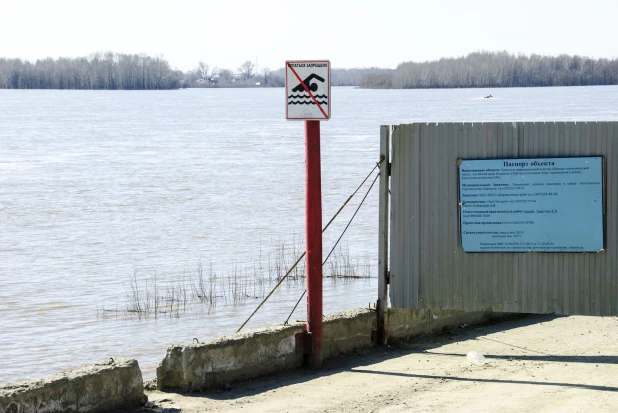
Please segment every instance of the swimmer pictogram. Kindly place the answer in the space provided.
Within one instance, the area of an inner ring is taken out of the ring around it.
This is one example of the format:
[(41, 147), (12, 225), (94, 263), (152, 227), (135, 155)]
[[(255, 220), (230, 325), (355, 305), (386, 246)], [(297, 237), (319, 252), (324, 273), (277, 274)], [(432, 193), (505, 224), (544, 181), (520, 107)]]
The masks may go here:
[[(292, 89), (293, 92), (301, 92), (305, 91), (305, 87), (308, 89), (312, 92), (316, 92), (318, 89), (318, 84), (316, 83), (310, 84), (311, 80), (315, 79), (321, 82), (325, 82), (325, 79), (321, 77), (314, 73), (311, 74), (311, 75), (306, 78), (297, 86)], [(303, 88), (303, 84), (306, 86), (304, 87)]]

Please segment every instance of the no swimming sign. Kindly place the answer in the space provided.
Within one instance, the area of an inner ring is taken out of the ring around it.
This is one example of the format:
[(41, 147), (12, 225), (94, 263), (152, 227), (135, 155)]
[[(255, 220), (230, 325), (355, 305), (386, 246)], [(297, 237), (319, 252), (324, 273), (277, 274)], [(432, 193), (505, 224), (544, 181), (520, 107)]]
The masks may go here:
[(326, 120), (330, 119), (330, 61), (326, 60), (300, 60), (296, 61), (286, 61), (286, 119), (291, 120)]

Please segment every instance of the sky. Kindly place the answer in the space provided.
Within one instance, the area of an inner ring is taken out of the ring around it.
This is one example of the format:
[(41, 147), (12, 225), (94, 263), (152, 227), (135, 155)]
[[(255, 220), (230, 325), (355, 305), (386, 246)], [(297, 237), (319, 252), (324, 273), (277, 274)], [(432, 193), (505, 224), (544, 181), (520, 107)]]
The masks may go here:
[(372, 0), (315, 0), (311, 1), (293, 0), (147, 0), (0, 0), (0, 57), (34, 60), (47, 57), (78, 57), (101, 51), (163, 55), (174, 68), (185, 71), (194, 69), (201, 60), (210, 66), (235, 70), (247, 59), (257, 65), (258, 70), (282, 68), (286, 60), (307, 59), (330, 59), (333, 68), (374, 67), (394, 68), (400, 63), (408, 61), (418, 62), (465, 55), (479, 50), (543, 55), (574, 54), (599, 58), (618, 58), (618, 0), (519, 0), (515, 1), (489, 0)]

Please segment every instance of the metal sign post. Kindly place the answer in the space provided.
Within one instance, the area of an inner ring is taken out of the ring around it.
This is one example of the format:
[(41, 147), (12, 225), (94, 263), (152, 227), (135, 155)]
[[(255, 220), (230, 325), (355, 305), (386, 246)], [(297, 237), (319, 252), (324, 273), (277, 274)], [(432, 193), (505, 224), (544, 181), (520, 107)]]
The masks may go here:
[(308, 365), (315, 367), (320, 367), (322, 360), (323, 325), (322, 276), (322, 221), (320, 143), (320, 122), (315, 120), (306, 120), (305, 127), (306, 179), (306, 279), (307, 301), (307, 332), (311, 334), (311, 351), (308, 358)]
[(330, 116), (330, 61), (286, 61), (286, 119), (291, 120), (305, 120), (306, 188), (306, 269), (307, 315), (306, 332), (308, 336), (304, 351), (307, 355), (307, 361), (310, 367), (320, 367), (322, 362), (323, 325), (322, 272), (322, 214), (321, 191), (320, 134), (320, 120), (328, 120)]

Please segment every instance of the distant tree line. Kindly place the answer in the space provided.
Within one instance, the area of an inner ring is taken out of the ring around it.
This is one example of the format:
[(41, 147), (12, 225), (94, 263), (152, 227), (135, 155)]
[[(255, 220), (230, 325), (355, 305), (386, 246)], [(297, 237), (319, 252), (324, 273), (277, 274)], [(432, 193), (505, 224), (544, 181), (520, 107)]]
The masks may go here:
[(162, 57), (151, 57), (143, 54), (137, 55), (108, 53), (95, 53), (88, 57), (74, 58), (45, 59), (32, 62), (15, 59), (0, 58), (0, 88), (19, 89), (104, 89), (108, 90), (123, 89), (127, 90), (146, 89), (169, 89), (182, 87), (185, 75), (180, 71), (172, 70), (168, 62)]
[(268, 68), (263, 68), (259, 73), (252, 62), (246, 61), (235, 72), (229, 69), (211, 68), (205, 63), (200, 61), (196, 68), (186, 72), (172, 69), (168, 61), (161, 56), (153, 57), (142, 54), (122, 54), (107, 52), (103, 53), (95, 53), (87, 57), (72, 58), (42, 59), (34, 62), (18, 59), (0, 58), (0, 88), (11, 89), (84, 89), (107, 90), (135, 90), (174, 89), (192, 87), (243, 87), (260, 85), (269, 86), (283, 86), (285, 81), (281, 76), (277, 76)]
[(252, 62), (247, 60), (238, 68), (234, 71), (224, 68), (220, 68), (216, 66), (211, 70), (209, 65), (200, 60), (196, 69), (185, 72), (185, 87), (280, 87), (285, 85), (285, 74), (283, 70), (277, 71), (273, 71), (268, 66), (260, 69)]
[(369, 74), (361, 79), (361, 88), (457, 88), (504, 87), (561, 86), (607, 85), (618, 85), (618, 59), (594, 59), (586, 57), (562, 55), (556, 57), (536, 55), (514, 55), (507, 52), (476, 52), (460, 58), (445, 58), (435, 61), (418, 63), (412, 62), (401, 63), (395, 70)]
[[(195, 87), (285, 87), (285, 68), (275, 70), (266, 67), (258, 69), (254, 63), (248, 60), (235, 70), (211, 66), (203, 61), (199, 62), (196, 68), (185, 72), (172, 69), (168, 61), (161, 56), (153, 57), (142, 54), (123, 54), (108, 52), (99, 52), (86, 57), (73, 58), (41, 59), (34, 62), (18, 59), (0, 58), (0, 89), (84, 89), (107, 90), (134, 90), (171, 89)], [(373, 68), (331, 69), (331, 86), (359, 86), (362, 80), (373, 74), (391, 73), (392, 70)]]
[(334, 86), (360, 86), (362, 79), (368, 76), (392, 72), (392, 70), (373, 67), (369, 68), (336, 69), (331, 69), (331, 84)]

